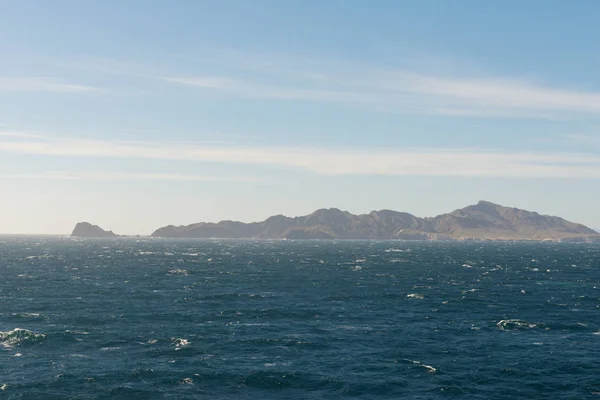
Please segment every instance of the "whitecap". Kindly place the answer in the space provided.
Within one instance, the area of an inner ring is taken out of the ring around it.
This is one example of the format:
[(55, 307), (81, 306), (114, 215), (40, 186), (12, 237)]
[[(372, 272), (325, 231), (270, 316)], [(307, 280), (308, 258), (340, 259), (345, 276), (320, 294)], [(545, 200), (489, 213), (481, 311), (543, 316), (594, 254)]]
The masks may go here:
[(24, 318), (35, 318), (40, 316), (40, 314), (38, 313), (13, 313), (12, 316)]
[(505, 319), (507, 320), (502, 320), (497, 323), (496, 326), (503, 330), (511, 330), (524, 328), (528, 329), (537, 327), (537, 324), (528, 322), (523, 320), (515, 319)]
[(168, 271), (168, 274), (173, 275), (188, 275), (188, 271), (184, 269), (173, 269)]
[(427, 369), (428, 371), (428, 372), (432, 373), (436, 373), (437, 371), (437, 369), (432, 366), (424, 364), (421, 364), (422, 367)]
[(104, 347), (99, 350), (103, 351), (107, 351), (107, 352), (119, 350), (121, 348), (116, 346), (114, 347)]
[(424, 299), (424, 296), (422, 294), (418, 294), (412, 293), (413, 294), (408, 294), (406, 297), (410, 299)]
[(436, 373), (437, 371), (437, 369), (435, 367), (428, 365), (422, 363), (422, 362), (414, 360), (405, 360), (407, 361), (420, 366), (428, 370), (428, 372), (432, 373)]
[(187, 339), (177, 338), (171, 338), (171, 340), (175, 346), (177, 351), (178, 350), (187, 347), (191, 344)]
[(45, 339), (46, 335), (40, 333), (36, 333), (26, 329), (18, 328), (12, 329), (14, 330), (3, 332), (0, 331), (0, 344), (5, 347), (12, 347), (23, 344), (28, 343), (36, 343), (41, 341)]

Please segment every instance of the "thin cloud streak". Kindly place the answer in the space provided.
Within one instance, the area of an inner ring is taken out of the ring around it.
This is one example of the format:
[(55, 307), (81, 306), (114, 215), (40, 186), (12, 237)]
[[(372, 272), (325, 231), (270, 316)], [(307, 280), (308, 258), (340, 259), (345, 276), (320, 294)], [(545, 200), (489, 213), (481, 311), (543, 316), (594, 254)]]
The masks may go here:
[(166, 77), (161, 79), (166, 82), (202, 89), (206, 89), (219, 90), (228, 94), (236, 95), (247, 98), (262, 99), (297, 100), (319, 101), (358, 102), (373, 101), (368, 99), (364, 94), (339, 91), (333, 91), (313, 89), (308, 89), (280, 87), (254, 83), (250, 83), (230, 78), (214, 77)]
[(64, 93), (69, 93), (73, 94), (78, 93), (101, 92), (105, 90), (103, 89), (92, 86), (70, 83), (55, 78), (43, 77), (0, 77), (0, 92), (4, 91), (11, 92), (41, 92)]
[(153, 142), (121, 142), (65, 138), (48, 138), (43, 140), (0, 141), (0, 152), (61, 157), (94, 158), (148, 159), (243, 165), (264, 165), (312, 172), (321, 175), (389, 175), (487, 177), (573, 178), (600, 178), (600, 158), (591, 154), (520, 152), (501, 152), (482, 149), (447, 149), (421, 148), (400, 150), (327, 148), (289, 147), (278, 148), (272, 147), (257, 148), (204, 146), (196, 144), (180, 144)]
[(564, 134), (562, 135), (558, 135), (559, 138), (567, 140), (572, 143), (585, 144), (600, 145), (600, 135), (596, 136), (589, 135), (583, 134)]
[(410, 90), (417, 93), (428, 95), (447, 97), (459, 101), (476, 105), (517, 109), (550, 110), (557, 110), (583, 112), (600, 113), (600, 93), (573, 91), (548, 88), (520, 82), (488, 80), (460, 80), (444, 78), (418, 76), (410, 86)]
[(191, 78), (179, 77), (167, 77), (159, 78), (166, 82), (201, 88), (214, 89), (219, 89), (226, 90), (235, 87), (235, 80), (227, 78), (215, 77), (195, 77)]
[(0, 137), (24, 138), (42, 138), (43, 136), (39, 134), (31, 133), (27, 132), (11, 131), (0, 131)]
[[(243, 81), (228, 77), (179, 77), (175, 76), (159, 78), (165, 82), (192, 87), (202, 90), (208, 89), (248, 98), (360, 103), (396, 111), (428, 112), (450, 116), (488, 116), (525, 115), (542, 117), (551, 112), (600, 114), (600, 93), (563, 90), (534, 85), (517, 81), (462, 79), (428, 76), (407, 72), (380, 72), (380, 75), (364, 76), (346, 81), (332, 78), (333, 84), (320, 85), (314, 89), (314, 82), (303, 85), (267, 85), (247, 80)], [(326, 82), (326, 77), (320, 80)]]
[(575, 114), (600, 115), (600, 93), (566, 89), (533, 83), (519, 78), (503, 77), (462, 77), (426, 74), (402, 69), (382, 69), (333, 61), (319, 62), (308, 60), (294, 60), (281, 56), (255, 56), (246, 54), (233, 57), (226, 52), (207, 59), (196, 60), (202, 69), (219, 70), (219, 66), (230, 72), (222, 76), (211, 74), (180, 75), (173, 72), (165, 73), (166, 68), (161, 66), (147, 67), (140, 63), (122, 62), (115, 60), (78, 61), (72, 67), (101, 73), (120, 75), (152, 80), (158, 80), (169, 84), (245, 98), (356, 104), (362, 107), (393, 112), (442, 115), (452, 117), (522, 117), (552, 119)]
[(257, 182), (265, 180), (257, 177), (223, 176), (211, 176), (193, 175), (169, 173), (143, 173), (121, 172), (81, 172), (59, 171), (49, 171), (42, 173), (28, 173), (6, 174), (0, 175), (0, 179), (29, 180), (73, 180), (78, 181), (82, 180), (89, 181), (143, 181), (147, 180), (174, 181), (215, 182), (225, 181), (232, 182)]

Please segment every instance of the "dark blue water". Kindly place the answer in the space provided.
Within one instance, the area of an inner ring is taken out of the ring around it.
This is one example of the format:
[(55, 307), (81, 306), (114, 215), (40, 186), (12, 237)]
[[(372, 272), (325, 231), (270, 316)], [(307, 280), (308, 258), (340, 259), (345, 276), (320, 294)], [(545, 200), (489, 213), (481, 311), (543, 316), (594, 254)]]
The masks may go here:
[(50, 238), (0, 238), (0, 399), (234, 399), (408, 398), (513, 399), (517, 398), (564, 399), (600, 398), (600, 246), (587, 244), (506, 243), (346, 242), (258, 242), (158, 240), (81, 240)]

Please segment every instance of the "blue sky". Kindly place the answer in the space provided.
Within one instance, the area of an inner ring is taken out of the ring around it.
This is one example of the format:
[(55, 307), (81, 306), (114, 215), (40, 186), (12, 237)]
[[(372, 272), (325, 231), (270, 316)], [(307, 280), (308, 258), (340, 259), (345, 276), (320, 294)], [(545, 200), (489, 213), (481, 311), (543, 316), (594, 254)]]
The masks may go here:
[(230, 1), (3, 0), (0, 9), (0, 233), (68, 233), (77, 221), (87, 220), (120, 233), (146, 234), (163, 225), (227, 219), (261, 220), (272, 214), (302, 215), (323, 207), (338, 207), (358, 214), (385, 207), (430, 217), (483, 199), (555, 215), (600, 228), (600, 49), (596, 43), (600, 33), (600, 5), (596, 0), (570, 2), (546, 0), (487, 2), (477, 1), (284, 1), (266, 0)]

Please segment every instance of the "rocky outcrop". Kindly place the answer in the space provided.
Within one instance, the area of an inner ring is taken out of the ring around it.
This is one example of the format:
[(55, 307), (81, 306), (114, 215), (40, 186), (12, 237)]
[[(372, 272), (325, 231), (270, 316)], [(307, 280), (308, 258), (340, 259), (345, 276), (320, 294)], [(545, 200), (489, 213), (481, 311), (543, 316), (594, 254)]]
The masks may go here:
[(106, 238), (119, 237), (111, 231), (106, 231), (96, 225), (93, 225), (87, 222), (79, 222), (75, 227), (71, 235), (71, 236), (76, 237), (102, 238)]

